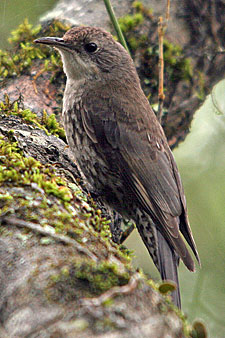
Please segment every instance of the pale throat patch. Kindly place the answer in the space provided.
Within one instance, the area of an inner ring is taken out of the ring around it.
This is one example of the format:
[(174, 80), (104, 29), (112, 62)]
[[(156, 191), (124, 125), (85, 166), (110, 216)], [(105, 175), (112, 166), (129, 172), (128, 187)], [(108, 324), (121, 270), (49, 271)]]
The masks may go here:
[(67, 51), (58, 49), (61, 55), (63, 64), (63, 69), (68, 79), (73, 80), (79, 80), (85, 78), (89, 78), (97, 75), (98, 71), (98, 67), (92, 62), (87, 62), (83, 61), (81, 57), (77, 54), (76, 53), (68, 52)]

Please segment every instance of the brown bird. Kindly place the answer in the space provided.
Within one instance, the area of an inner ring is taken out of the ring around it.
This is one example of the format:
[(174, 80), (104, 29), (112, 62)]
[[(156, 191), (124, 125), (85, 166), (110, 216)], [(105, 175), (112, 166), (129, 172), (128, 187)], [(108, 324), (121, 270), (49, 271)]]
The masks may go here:
[(177, 283), (177, 289), (171, 294), (175, 304), (180, 307), (180, 296), (177, 269), (180, 257), (191, 272), (195, 270), (194, 262), (184, 242), (183, 236), (199, 262), (199, 257), (189, 224), (184, 193), (178, 169), (162, 128), (141, 88), (140, 81), (131, 58), (122, 45), (115, 41), (111, 34), (99, 28), (89, 27), (71, 28), (62, 38), (50, 37), (39, 38), (34, 42), (50, 45), (58, 49), (62, 57), (64, 71), (67, 77), (67, 81), (63, 101), (63, 117), (68, 143), (75, 156), (81, 171), (94, 189), (104, 198), (105, 202), (124, 217), (134, 220), (143, 241), (160, 273), (163, 280), (171, 280)]

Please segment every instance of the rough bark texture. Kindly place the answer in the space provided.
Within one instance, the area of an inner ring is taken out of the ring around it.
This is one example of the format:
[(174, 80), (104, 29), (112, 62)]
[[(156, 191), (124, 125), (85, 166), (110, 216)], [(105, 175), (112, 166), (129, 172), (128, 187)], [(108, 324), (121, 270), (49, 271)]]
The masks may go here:
[[(21, 117), (21, 111), (28, 108), (40, 118), (44, 108), (48, 114), (60, 112), (65, 79), (60, 69), (52, 63), (52, 68), (44, 67), (44, 60), (34, 56), (30, 66), (5, 77), (1, 84), (0, 99), (7, 93), (11, 101), (17, 100), (21, 93), (23, 98), (19, 108), (9, 104), (2, 106), (0, 119), (1, 149), (0, 157), (1, 167), (0, 208), (1, 212), (0, 245), (0, 337), (162, 337), (182, 337), (183, 323), (168, 303), (142, 279), (134, 279), (135, 273), (116, 245), (112, 244), (105, 233), (100, 229), (104, 224), (103, 216), (98, 213), (98, 208), (85, 192), (85, 185), (79, 175), (72, 155), (64, 141), (53, 135), (49, 135), (25, 117)], [(177, 145), (187, 134), (194, 114), (212, 88), (224, 75), (224, 55), (221, 51), (224, 28), (222, 17), (224, 11), (222, 1), (172, 1), (171, 16), (165, 38), (172, 44), (172, 52), (176, 43), (182, 47), (177, 56), (171, 55), (167, 58), (168, 67), (165, 73), (166, 99), (164, 107), (167, 113), (163, 115), (163, 124), (171, 146)], [(151, 1), (152, 13), (141, 9), (144, 21), (133, 28), (133, 33), (128, 29), (126, 33), (130, 49), (133, 45), (131, 37), (135, 37), (138, 47), (131, 50), (146, 93), (151, 93), (151, 102), (157, 102), (157, 17), (165, 12), (165, 5), (163, 1)], [(55, 10), (48, 14), (42, 22), (43, 27), (39, 35), (49, 34), (49, 25), (44, 20), (57, 18), (67, 20), (74, 24), (94, 25), (109, 28), (111, 27), (102, 1), (60, 1)], [(129, 12), (132, 1), (112, 1), (118, 17)], [(179, 72), (171, 66), (175, 58), (180, 60), (179, 66), (189, 66), (188, 70), (183, 77), (181, 68)], [(30, 156), (41, 162), (41, 165), (27, 161)], [(44, 232), (39, 224), (51, 226)], [(84, 189), (82, 194), (77, 186), (78, 181)], [(50, 35), (62, 35), (63, 33), (55, 33), (53, 28)], [(58, 175), (64, 179), (64, 183), (58, 182)], [(147, 34), (147, 38), (140, 42), (140, 37)], [(151, 52), (146, 52), (147, 46), (151, 46)], [(22, 47), (17, 45), (15, 54)], [(186, 58), (190, 58), (190, 63), (186, 63)], [(171, 73), (179, 76), (171, 77)], [(33, 77), (39, 73), (35, 81)], [(138, 11), (134, 8), (133, 15)]]

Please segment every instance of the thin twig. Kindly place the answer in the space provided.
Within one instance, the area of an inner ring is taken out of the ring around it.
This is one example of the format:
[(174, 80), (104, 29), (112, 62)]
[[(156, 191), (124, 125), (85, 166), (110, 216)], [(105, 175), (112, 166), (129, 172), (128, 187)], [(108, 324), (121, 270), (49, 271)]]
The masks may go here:
[(125, 39), (118, 22), (115, 15), (113, 8), (110, 2), (110, 0), (104, 0), (105, 6), (106, 8), (111, 21), (116, 32), (119, 40), (120, 42), (123, 46), (128, 52), (129, 54), (129, 50)]
[(45, 72), (45, 68), (44, 68), (39, 71), (37, 73), (34, 77), (33, 75), (32, 83), (36, 94), (38, 94), (37, 86), (36, 85), (36, 81), (39, 76)]
[(165, 97), (164, 92), (164, 86), (163, 88), (164, 82), (164, 67), (163, 48), (163, 39), (170, 15), (170, 0), (167, 0), (166, 16), (166, 20), (165, 24), (163, 21), (163, 17), (159, 17), (158, 26), (159, 46), (159, 79), (158, 98), (158, 110), (157, 114), (159, 122), (161, 123), (162, 116), (163, 112), (163, 106)]
[(167, 0), (167, 4), (166, 17), (166, 24), (167, 24), (170, 17), (170, 0)]
[(137, 288), (138, 284), (141, 279), (141, 275), (137, 272), (132, 276), (127, 284), (123, 286), (117, 286), (112, 288), (104, 293), (100, 296), (95, 298), (87, 299), (82, 299), (82, 305), (89, 306), (99, 306), (106, 302), (108, 300), (116, 296), (123, 294), (128, 294), (130, 293)]
[(159, 78), (158, 97), (158, 119), (161, 124), (162, 113), (163, 111), (163, 104), (165, 96), (164, 93), (163, 80), (164, 82), (164, 67), (163, 48), (163, 38), (164, 34), (163, 19), (162, 17), (159, 17), (158, 26), (159, 46)]
[(8, 225), (16, 226), (18, 227), (27, 228), (42, 235), (48, 236), (52, 238), (57, 241), (72, 245), (72, 246), (76, 248), (76, 250), (86, 255), (90, 258), (96, 262), (97, 262), (97, 257), (93, 254), (86, 248), (85, 248), (76, 241), (64, 235), (57, 234), (52, 231), (52, 229), (40, 226), (40, 225), (30, 222), (19, 219), (12, 217), (5, 217), (2, 219), (2, 223), (6, 223)]

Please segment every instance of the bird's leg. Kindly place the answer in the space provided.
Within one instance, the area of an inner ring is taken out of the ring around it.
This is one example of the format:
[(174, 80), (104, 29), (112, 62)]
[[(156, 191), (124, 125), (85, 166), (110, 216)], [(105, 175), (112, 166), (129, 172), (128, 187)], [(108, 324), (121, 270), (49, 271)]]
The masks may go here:
[(109, 218), (111, 220), (110, 225), (110, 230), (112, 237), (113, 242), (117, 243), (118, 244), (122, 244), (128, 237), (134, 229), (135, 227), (133, 223), (131, 221), (124, 218), (117, 212), (112, 209), (104, 200), (104, 192), (89, 187), (89, 192), (91, 196), (95, 201), (98, 205), (102, 212), (103, 217)]
[(118, 244), (122, 244), (128, 237), (134, 229), (135, 228), (134, 224), (130, 221), (123, 218), (119, 213), (115, 211), (102, 201), (101, 197), (98, 197), (98, 203), (100, 208), (102, 212), (103, 217), (105, 217), (110, 218), (111, 222), (110, 223), (110, 230), (112, 237), (113, 242), (117, 243)]
[(127, 239), (134, 229), (135, 228), (134, 223), (133, 223), (130, 221), (128, 221), (121, 216), (121, 215), (114, 211), (114, 216), (110, 225), (110, 228), (112, 236), (112, 240), (116, 243), (121, 244)]
[(123, 231), (120, 239), (120, 244), (122, 244), (129, 236), (135, 228), (135, 227), (134, 223), (131, 223), (131, 225), (129, 221), (127, 229)]

